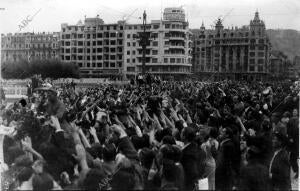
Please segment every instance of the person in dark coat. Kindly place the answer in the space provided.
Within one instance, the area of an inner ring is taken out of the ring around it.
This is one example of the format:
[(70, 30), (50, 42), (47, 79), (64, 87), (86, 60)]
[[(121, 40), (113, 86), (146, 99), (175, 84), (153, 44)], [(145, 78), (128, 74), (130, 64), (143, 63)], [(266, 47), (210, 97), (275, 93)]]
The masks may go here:
[(174, 161), (166, 159), (162, 161), (162, 168), (161, 183), (160, 190), (179, 190), (179, 189), (176, 185), (176, 172), (177, 170)]
[(48, 102), (46, 108), (46, 110), (49, 115), (53, 115), (57, 117), (60, 121), (62, 119), (65, 112), (66, 112), (66, 108), (63, 102), (57, 97), (57, 93), (56, 90), (52, 89), (51, 89), (47, 92), (48, 98)]
[(263, 190), (267, 191), (270, 190), (269, 181), (268, 168), (264, 165), (260, 163), (260, 159), (262, 154), (262, 150), (259, 148), (255, 146), (251, 146), (247, 152), (247, 159), (248, 163), (247, 165), (242, 167), (241, 169), (238, 190), (248, 190), (250, 191)]
[(5, 93), (3, 88), (0, 88), (0, 105), (4, 100), (5, 102), (6, 96), (5, 98)]
[[(183, 190), (193, 190), (195, 185), (195, 184), (200, 176), (201, 172), (199, 172), (199, 165), (200, 161), (205, 159), (204, 158), (204, 157), (201, 159), (201, 156), (206, 156), (200, 153), (201, 151), (198, 147), (194, 140), (196, 136), (194, 129), (190, 127), (186, 127), (182, 130), (181, 135), (182, 141), (184, 142), (184, 146), (182, 152), (181, 164), (182, 164), (184, 170), (185, 184), (185, 189)], [(203, 170), (204, 172), (204, 167)]]
[(289, 146), (288, 146), (290, 153), (290, 163), (293, 170), (296, 173), (295, 178), (298, 178), (298, 166), (297, 159), (299, 155), (299, 122), (298, 113), (297, 109), (294, 109), (293, 112), (293, 116), (289, 121), (287, 125), (287, 131), (289, 142)]
[(269, 172), (269, 176), (271, 180), (272, 191), (273, 190), (289, 190), (291, 189), (290, 170), (290, 165), (289, 160), (288, 153), (285, 148), (285, 146), (287, 142), (287, 138), (285, 135), (278, 132), (275, 132), (272, 140), (274, 151), (274, 153), (270, 163)]
[(235, 146), (232, 139), (233, 135), (233, 133), (230, 127), (227, 127), (222, 129), (220, 136), (221, 141), (216, 162), (216, 173), (215, 178), (216, 186), (216, 190), (230, 190), (232, 189), (235, 175), (235, 162), (237, 157), (235, 156), (238, 154)]
[(261, 154), (258, 156), (260, 163), (268, 167), (270, 163), (270, 161), (273, 155), (272, 146), (272, 140), (271, 125), (267, 120), (263, 121), (261, 127), (261, 131), (257, 132), (256, 135), (253, 135), (251, 136), (247, 134), (245, 134), (246, 142), (247, 142), (247, 146), (253, 146), (251, 145), (258, 147), (262, 150)]

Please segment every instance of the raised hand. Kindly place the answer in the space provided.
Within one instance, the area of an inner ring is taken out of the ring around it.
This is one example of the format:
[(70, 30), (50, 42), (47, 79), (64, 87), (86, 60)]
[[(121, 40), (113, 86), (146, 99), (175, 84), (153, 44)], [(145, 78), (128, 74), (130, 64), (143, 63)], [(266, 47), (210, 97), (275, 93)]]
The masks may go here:
[(113, 125), (110, 127), (112, 131), (116, 133), (118, 136), (119, 134), (119, 138), (121, 138), (127, 136), (127, 135), (123, 128), (119, 125), (113, 124), (115, 125)]
[(180, 120), (179, 119), (176, 111), (172, 108), (170, 108), (171, 113), (170, 114), (172, 119), (174, 119), (176, 121)]
[(30, 137), (25, 137), (25, 138), (21, 140), (21, 143), (24, 151), (31, 151), (32, 149), (31, 145), (28, 139)]
[(80, 127), (75, 124), (75, 122), (72, 122), (70, 123), (72, 132), (75, 133), (79, 131)]
[(86, 160), (86, 152), (84, 148), (81, 144), (77, 144), (75, 147), (76, 151), (76, 155), (73, 154), (73, 157), (79, 162), (83, 160)]
[(89, 131), (92, 136), (97, 136), (96, 129), (94, 127), (90, 127)]
[(54, 127), (55, 127), (56, 130), (60, 130), (61, 128), (60, 124), (57, 117), (56, 116), (52, 116), (50, 117), (51, 119), (50, 125)]

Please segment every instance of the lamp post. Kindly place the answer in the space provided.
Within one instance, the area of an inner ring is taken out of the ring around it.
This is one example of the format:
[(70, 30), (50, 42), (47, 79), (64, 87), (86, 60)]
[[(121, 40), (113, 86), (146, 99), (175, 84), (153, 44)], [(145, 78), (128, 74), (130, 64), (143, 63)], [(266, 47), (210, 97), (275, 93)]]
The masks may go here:
[(146, 72), (146, 48), (149, 43), (149, 37), (147, 33), (146, 32), (146, 20), (147, 14), (146, 16), (146, 11), (144, 11), (143, 16), (143, 31), (141, 35), (140, 36), (140, 42), (142, 46), (142, 74), (144, 75)]

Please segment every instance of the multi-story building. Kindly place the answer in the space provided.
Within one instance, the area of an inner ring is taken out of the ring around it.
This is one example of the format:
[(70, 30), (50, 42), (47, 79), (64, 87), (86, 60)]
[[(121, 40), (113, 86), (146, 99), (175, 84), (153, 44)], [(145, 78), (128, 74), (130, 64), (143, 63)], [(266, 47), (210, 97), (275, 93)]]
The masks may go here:
[[(105, 24), (103, 20), (99, 18), (86, 18), (84, 24), (70, 25), (62, 24), (61, 39), (61, 60), (64, 62), (70, 62), (78, 65), (81, 73), (81, 77), (104, 77), (120, 79), (133, 78), (137, 74), (142, 72), (142, 47), (140, 44), (140, 38), (143, 28), (143, 24), (129, 24), (124, 21), (120, 21), (114, 24)], [(146, 48), (146, 72), (163, 76), (161, 77), (172, 76), (180, 78), (191, 73), (191, 33), (188, 27), (188, 23), (185, 19), (185, 15), (183, 9), (179, 8), (166, 8), (164, 12), (164, 18), (160, 20), (154, 20), (150, 23), (146, 25), (146, 32), (150, 37), (149, 44)]]
[(203, 24), (199, 30), (193, 30), (193, 73), (198, 77), (204, 79), (212, 79), (219, 80), (223, 79), (246, 80), (262, 80), (268, 78), (268, 69), (270, 45), (265, 29), (265, 24), (259, 17), (259, 13), (256, 11), (254, 19), (250, 21), (250, 26), (244, 26), (241, 28), (237, 28), (225, 29), (222, 24), (222, 20), (218, 18), (214, 30), (206, 30)]
[(283, 80), (289, 78), (289, 63), (286, 55), (279, 51), (272, 51), (270, 52), (269, 65), (269, 79), (272, 80)]
[(292, 79), (297, 79), (297, 81), (300, 77), (300, 56), (295, 56), (293, 60), (291, 65), (288, 68), (289, 78)]
[(55, 59), (59, 59), (59, 33), (20, 33), (12, 34), (10, 33), (6, 35), (2, 34), (1, 37), (1, 56), (2, 62), (15, 62), (23, 60), (31, 61), (32, 60)]
[[(166, 8), (163, 15), (163, 19), (157, 20), (153, 20), (148, 24), (146, 26), (146, 31), (149, 37), (149, 46), (146, 47), (146, 72), (160, 76), (163, 78), (167, 78), (171, 77), (177, 79), (181, 79), (192, 73), (191, 72), (191, 61), (192, 57), (191, 52), (192, 38), (191, 40), (192, 34), (189, 29), (189, 24), (186, 20), (184, 10), (181, 8)], [(142, 47), (140, 44), (140, 36), (143, 30), (143, 26), (140, 24), (126, 24), (124, 35), (124, 68), (127, 78), (131, 78), (137, 73), (142, 73)]]
[(120, 22), (113, 24), (104, 24), (103, 20), (97, 17), (95, 18), (86, 18), (83, 25), (80, 21), (75, 25), (62, 24), (61, 29), (61, 61), (77, 64), (79, 68), (81, 77), (106, 78), (122, 79), (123, 75), (123, 43), (124, 23)]

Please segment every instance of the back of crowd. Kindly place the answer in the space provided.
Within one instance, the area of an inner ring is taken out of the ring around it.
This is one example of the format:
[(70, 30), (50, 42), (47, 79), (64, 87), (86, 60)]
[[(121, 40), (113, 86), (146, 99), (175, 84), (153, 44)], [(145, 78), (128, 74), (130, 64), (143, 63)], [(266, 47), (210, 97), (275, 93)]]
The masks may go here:
[[(14, 129), (11, 133), (6, 134), (3, 141), (4, 163), (2, 167), (2, 190), (188, 190), (290, 190), (292, 178), (298, 178), (299, 122), (298, 111), (299, 103), (298, 91), (292, 84), (252, 83), (226, 81), (214, 83), (192, 82), (168, 82), (148, 77), (144, 81), (142, 77), (123, 88), (117, 88), (110, 85), (100, 85), (96, 88), (89, 88), (82, 92), (74, 91), (75, 86), (62, 86), (58, 92), (51, 84), (33, 91), (29, 100), (22, 100), (8, 107), (5, 103), (1, 106), (0, 123), (2, 127)], [(295, 177), (291, 177), (291, 170), (295, 173)]]

